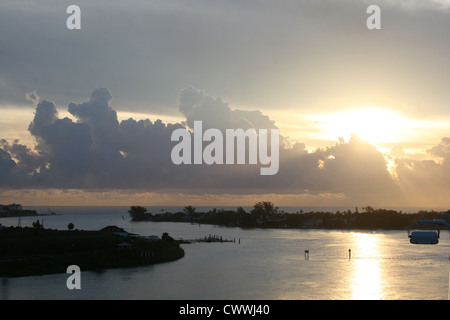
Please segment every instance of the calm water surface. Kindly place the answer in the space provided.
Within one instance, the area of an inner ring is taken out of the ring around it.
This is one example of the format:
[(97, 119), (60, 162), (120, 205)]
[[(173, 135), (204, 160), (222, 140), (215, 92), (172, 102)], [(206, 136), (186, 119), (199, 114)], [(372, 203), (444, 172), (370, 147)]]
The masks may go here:
[[(143, 235), (160, 235), (167, 231), (173, 238), (195, 239), (214, 234), (237, 242), (227, 243), (197, 243), (182, 245), (186, 253), (185, 257), (177, 261), (144, 267), (112, 269), (99, 272), (81, 271), (81, 290), (68, 290), (66, 286), (67, 274), (12, 278), (0, 278), (0, 299), (233, 299), (275, 299), (279, 300), (308, 299), (381, 299), (388, 300), (407, 299), (447, 300), (449, 292), (449, 271), (450, 239), (447, 230), (442, 231), (439, 245), (410, 245), (406, 231), (379, 231), (375, 232), (327, 230), (245, 229), (178, 223), (131, 222), (127, 213), (127, 208), (101, 208), (91, 209), (59, 208), (60, 216), (43, 216), (45, 228), (67, 229), (68, 222), (74, 223), (77, 229), (96, 230), (108, 225), (116, 225), (129, 231)], [(18, 224), (18, 218), (1, 218), (0, 223), (6, 226)], [(22, 226), (29, 226), (37, 218), (23, 217), (21, 221)], [(305, 256), (305, 250), (309, 250), (309, 257)]]

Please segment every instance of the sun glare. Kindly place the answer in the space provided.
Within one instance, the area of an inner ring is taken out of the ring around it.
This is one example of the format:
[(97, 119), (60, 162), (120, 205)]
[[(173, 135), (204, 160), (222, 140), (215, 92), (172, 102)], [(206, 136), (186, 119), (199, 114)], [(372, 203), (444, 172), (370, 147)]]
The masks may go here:
[(319, 124), (324, 127), (322, 128), (331, 137), (348, 139), (353, 133), (370, 143), (386, 143), (398, 141), (402, 138), (402, 135), (407, 126), (407, 120), (401, 117), (399, 113), (389, 110), (378, 108), (367, 107), (359, 109), (354, 109), (336, 112), (324, 116), (319, 120)]
[(288, 137), (291, 142), (300, 142), (305, 143), (307, 149), (312, 152), (317, 148), (324, 148), (334, 144), (339, 140), (348, 141), (353, 133), (362, 139), (375, 146), (380, 152), (389, 153), (395, 145), (404, 148), (404, 152), (410, 154), (426, 154), (426, 151), (432, 147), (448, 134), (450, 123), (450, 117), (417, 117), (412, 114), (408, 115), (392, 109), (367, 106), (366, 107), (346, 109), (347, 110), (313, 112), (304, 114), (296, 113), (280, 112), (276, 114), (277, 122), (282, 130), (283, 135)]
[(352, 251), (352, 257), (351, 261), (353, 265), (353, 271), (351, 277), (351, 287), (352, 299), (357, 300), (375, 300), (382, 299), (384, 294), (382, 287), (383, 278), (379, 258), (379, 235), (359, 233), (355, 233)]

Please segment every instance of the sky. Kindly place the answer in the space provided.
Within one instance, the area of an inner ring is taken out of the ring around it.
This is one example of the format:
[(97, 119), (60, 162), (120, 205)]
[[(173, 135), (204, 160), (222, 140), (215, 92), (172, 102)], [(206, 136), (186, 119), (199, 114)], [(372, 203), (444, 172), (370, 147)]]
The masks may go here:
[[(272, 201), (278, 206), (333, 206), (416, 207), (448, 210), (450, 206), (450, 97), (448, 88), (450, 69), (450, 0), (365, 1), (335, 0), (304, 1), (298, 0), (143, 0), (56, 1), (5, 0), (0, 3), (0, 203), (20, 203), (24, 205), (142, 205), (251, 206), (257, 201)], [(279, 171), (273, 176), (259, 175), (260, 164), (174, 165), (170, 154), (176, 143), (170, 137), (175, 129), (186, 128), (192, 132), (194, 121), (202, 121), (204, 129), (280, 129)], [(80, 7), (80, 29), (68, 29), (66, 23), (71, 14), (65, 11), (73, 3)], [(372, 14), (366, 11), (371, 4), (380, 7), (380, 29), (369, 29), (366, 23)]]

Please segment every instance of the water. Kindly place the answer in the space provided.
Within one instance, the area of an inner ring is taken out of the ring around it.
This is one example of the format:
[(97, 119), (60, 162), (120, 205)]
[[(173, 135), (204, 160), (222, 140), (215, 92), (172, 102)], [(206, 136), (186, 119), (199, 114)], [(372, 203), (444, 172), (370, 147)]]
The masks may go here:
[[(436, 245), (410, 245), (406, 231), (382, 231), (370, 232), (358, 230), (348, 231), (340, 230), (244, 229), (182, 223), (131, 222), (126, 208), (116, 207), (112, 208), (51, 208), (62, 215), (40, 217), (46, 228), (66, 229), (70, 221), (79, 229), (96, 230), (108, 225), (116, 225), (129, 231), (143, 235), (160, 235), (167, 231), (173, 238), (194, 239), (210, 235), (217, 235), (237, 242), (217, 243), (197, 243), (182, 245), (186, 253), (185, 257), (177, 261), (150, 266), (107, 270), (100, 272), (81, 271), (81, 290), (67, 290), (66, 283), (69, 274), (64, 274), (0, 279), (0, 299), (222, 299), (227, 300), (240, 299), (313, 300), (317, 299), (334, 300), (366, 299), (401, 300), (425, 299), (430, 300), (448, 300), (450, 239), (447, 231), (442, 229), (440, 243)], [(6, 226), (18, 224), (18, 218), (1, 218), (0, 223)], [(24, 226), (30, 226), (37, 217), (22, 217), (20, 223)], [(305, 256), (305, 250), (309, 250), (309, 257)]]

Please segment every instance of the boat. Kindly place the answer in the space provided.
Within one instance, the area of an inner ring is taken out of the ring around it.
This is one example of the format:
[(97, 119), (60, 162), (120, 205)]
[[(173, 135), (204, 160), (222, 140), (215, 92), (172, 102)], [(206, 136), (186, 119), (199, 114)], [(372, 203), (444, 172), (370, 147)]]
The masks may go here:
[[(439, 244), (440, 230), (439, 226), (446, 226), (450, 233), (450, 226), (448, 222), (444, 219), (433, 219), (431, 220), (420, 220), (414, 223), (409, 227), (408, 232), (408, 236), (410, 239), (410, 243), (415, 244)], [(424, 230), (418, 230), (412, 231), (412, 228), (416, 225), (433, 225), (437, 229), (436, 231)], [(439, 215), (442, 216), (448, 216), (446, 215)]]

